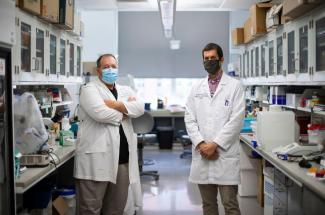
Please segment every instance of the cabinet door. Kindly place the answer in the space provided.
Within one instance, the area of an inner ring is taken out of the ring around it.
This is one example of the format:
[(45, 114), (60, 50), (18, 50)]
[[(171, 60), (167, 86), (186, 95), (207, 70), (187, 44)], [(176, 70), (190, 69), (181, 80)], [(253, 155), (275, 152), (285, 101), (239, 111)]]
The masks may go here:
[(291, 25), (288, 29), (288, 30), (286, 33), (286, 41), (287, 45), (286, 50), (287, 68), (286, 67), (287, 73), (287, 79), (289, 82), (293, 82), (297, 80), (296, 59), (296, 44), (295, 40), (296, 34), (295, 28), (292, 26)]
[(244, 51), (243, 55), (242, 53), (242, 57), (243, 71), (243, 78), (246, 79), (246, 51)]
[(285, 82), (286, 80), (286, 74), (284, 71), (283, 61), (284, 57), (283, 52), (284, 54), (283, 36), (283, 31), (279, 31), (276, 35), (276, 43), (275, 48), (276, 46), (275, 54), (276, 52), (275, 58), (276, 64), (275, 68), (276, 74), (276, 81), (279, 82)]
[(69, 48), (69, 72), (71, 77), (75, 76), (76, 75), (75, 66), (75, 44), (71, 42), (70, 41)]
[(58, 62), (59, 52), (58, 43), (59, 39), (58, 38), (55, 34), (51, 32), (49, 38), (49, 55), (50, 53), (49, 60), (49, 80), (50, 82), (54, 82), (57, 81), (58, 70), (59, 70), (58, 66)]
[(20, 24), (20, 41), (17, 42), (20, 44), (20, 66), (19, 81), (32, 81), (32, 74), (31, 76), (32, 68), (32, 58), (32, 30), (31, 24), (21, 21)]
[(12, 50), (12, 76), (13, 82), (17, 82), (19, 81), (20, 63), (20, 48), (21, 38), (20, 40), (21, 34), (19, 33), (20, 31), (20, 20), (17, 16), (15, 19), (15, 30), (16, 34), (15, 35), (15, 39), (16, 43), (13, 45)]
[(269, 70), (268, 81), (271, 82), (275, 82), (276, 78), (275, 80), (275, 42), (272, 38), (272, 40), (269, 40), (268, 45), (268, 72)]
[(246, 73), (248, 80), (251, 76), (251, 71), (250, 56), (250, 52), (251, 51), (247, 50), (246, 55), (246, 59), (247, 69)]
[(265, 43), (263, 43), (260, 45), (261, 55), (261, 71), (260, 69), (261, 73), (261, 77), (260, 75), (261, 79), (260, 77), (261, 82), (266, 82), (267, 78), (266, 80), (266, 48)]
[(254, 61), (255, 56), (254, 53), (255, 49), (253, 46), (252, 49), (250, 51), (250, 77), (253, 78), (255, 77), (255, 68), (254, 64), (255, 66)]
[(67, 75), (66, 74), (66, 40), (65, 40), (61, 38), (60, 41), (60, 61), (59, 59), (60, 63), (59, 71), (60, 77)]
[(253, 62), (254, 74), (253, 83), (258, 84), (260, 83), (260, 70), (259, 72), (260, 66), (259, 66), (260, 64), (260, 60), (259, 55), (260, 51), (259, 50), (259, 46), (258, 44), (254, 44), (253, 50), (254, 50), (253, 54), (252, 58), (253, 56)]
[(34, 42), (35, 40), (35, 46), (33, 46), (32, 51), (32, 73), (33, 81), (47, 81), (45, 70), (45, 29), (40, 26), (36, 26), (31, 29), (34, 31), (35, 35)]
[[(82, 49), (80, 45), (78, 46), (77, 47), (77, 57), (76, 61), (77, 69), (77, 75), (78, 77), (82, 77), (82, 63), (81, 65), (82, 60), (81, 56), (82, 52)], [(242, 62), (241, 61), (242, 58), (240, 56), (240, 66)], [(242, 69), (239, 70), (241, 70), (240, 73), (242, 73)]]
[(303, 25), (298, 26), (297, 30), (298, 36), (297, 34), (298, 39), (297, 43), (298, 47), (297, 48), (298, 68), (298, 74), (297, 81), (302, 82), (311, 81), (311, 75), (310, 75), (308, 70), (310, 66), (309, 63), (308, 54), (310, 46), (309, 43), (309, 32), (308, 23), (301, 24)]
[(313, 61), (313, 65), (311, 68), (311, 70), (313, 81), (325, 81), (325, 12), (322, 12), (322, 13), (315, 17), (316, 18), (312, 21), (313, 33), (313, 46), (312, 51), (314, 52), (312, 55), (314, 60)]
[(50, 74), (50, 33), (49, 29), (45, 28), (45, 35), (44, 48), (44, 52), (46, 53), (44, 57), (44, 73), (46, 81), (48, 81)]

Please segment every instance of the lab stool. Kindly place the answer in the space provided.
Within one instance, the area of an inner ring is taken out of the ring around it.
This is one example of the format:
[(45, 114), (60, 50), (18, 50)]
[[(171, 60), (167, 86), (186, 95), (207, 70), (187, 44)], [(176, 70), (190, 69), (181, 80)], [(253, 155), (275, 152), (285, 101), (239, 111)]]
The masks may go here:
[(143, 115), (137, 118), (133, 118), (132, 121), (134, 132), (138, 134), (138, 158), (139, 166), (140, 176), (146, 175), (153, 176), (155, 180), (159, 180), (159, 176), (158, 171), (143, 171), (143, 166), (147, 164), (154, 164), (153, 160), (149, 162), (144, 162), (143, 155), (143, 148), (146, 143), (147, 143), (147, 139), (146, 136), (148, 136), (152, 129), (154, 125), (154, 121), (153, 118), (150, 113), (146, 111)]
[(153, 176), (156, 181), (159, 180), (159, 175), (157, 170), (147, 171), (143, 171), (143, 166), (146, 166), (155, 164), (155, 161), (150, 159), (144, 159), (143, 156), (143, 151), (144, 145), (146, 142), (146, 135), (144, 134), (142, 134), (138, 136), (138, 159), (140, 175), (141, 176), (147, 175), (148, 176)]
[(192, 156), (192, 143), (189, 136), (185, 134), (183, 135), (181, 135), (179, 139), (183, 146), (183, 152), (180, 156), (181, 159), (186, 158), (191, 158)]

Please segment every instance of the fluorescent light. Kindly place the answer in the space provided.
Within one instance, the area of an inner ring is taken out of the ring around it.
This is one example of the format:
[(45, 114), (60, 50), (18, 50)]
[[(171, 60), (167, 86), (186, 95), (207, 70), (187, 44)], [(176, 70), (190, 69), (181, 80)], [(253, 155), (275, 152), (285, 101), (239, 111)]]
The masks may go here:
[(172, 29), (164, 29), (164, 34), (166, 38), (172, 38), (172, 32), (173, 34)]
[(175, 50), (179, 49), (180, 47), (180, 40), (170, 40), (170, 49)]
[(161, 17), (161, 19), (164, 31), (164, 34), (166, 38), (172, 38), (173, 29), (175, 10), (176, 0), (158, 0), (158, 4)]

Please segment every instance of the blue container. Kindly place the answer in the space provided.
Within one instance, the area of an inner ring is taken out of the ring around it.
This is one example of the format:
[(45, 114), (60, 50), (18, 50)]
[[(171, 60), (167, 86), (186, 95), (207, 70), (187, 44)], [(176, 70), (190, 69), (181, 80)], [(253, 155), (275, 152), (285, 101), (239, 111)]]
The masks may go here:
[(284, 95), (280, 95), (278, 96), (277, 97), (277, 104), (280, 105), (286, 105), (286, 96)]
[(144, 109), (148, 111), (152, 110), (151, 109), (150, 105), (151, 107), (151, 103), (145, 103), (145, 105)]
[(241, 133), (248, 133), (252, 132), (251, 123), (252, 121), (256, 121), (256, 118), (245, 118), (244, 121), (243, 128), (242, 126)]

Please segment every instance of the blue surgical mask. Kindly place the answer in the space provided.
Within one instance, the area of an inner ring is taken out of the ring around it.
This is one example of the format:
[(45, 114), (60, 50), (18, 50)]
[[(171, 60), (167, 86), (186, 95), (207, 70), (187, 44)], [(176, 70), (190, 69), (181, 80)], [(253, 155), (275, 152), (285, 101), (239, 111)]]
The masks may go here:
[(118, 69), (114, 68), (105, 68), (107, 69), (102, 69), (102, 80), (107, 84), (114, 84), (116, 81), (118, 77)]

